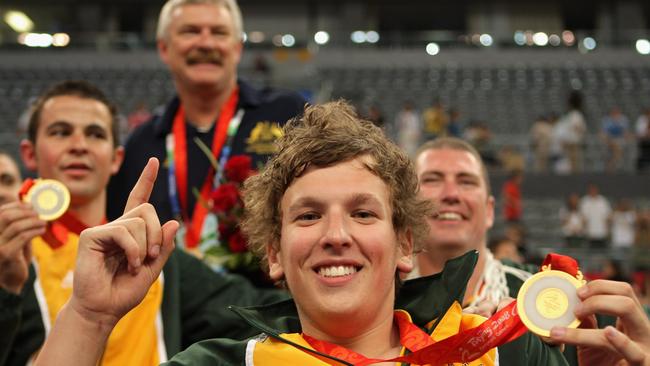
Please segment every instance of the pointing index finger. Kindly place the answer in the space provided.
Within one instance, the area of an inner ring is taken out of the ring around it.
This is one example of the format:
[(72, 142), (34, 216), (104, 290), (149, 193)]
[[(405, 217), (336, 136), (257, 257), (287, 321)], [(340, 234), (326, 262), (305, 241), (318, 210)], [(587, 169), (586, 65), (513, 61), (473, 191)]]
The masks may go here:
[(150, 158), (143, 170), (139, 178), (130, 193), (123, 213), (125, 213), (138, 206), (141, 204), (148, 202), (157, 176), (159, 165), (158, 159), (154, 158)]

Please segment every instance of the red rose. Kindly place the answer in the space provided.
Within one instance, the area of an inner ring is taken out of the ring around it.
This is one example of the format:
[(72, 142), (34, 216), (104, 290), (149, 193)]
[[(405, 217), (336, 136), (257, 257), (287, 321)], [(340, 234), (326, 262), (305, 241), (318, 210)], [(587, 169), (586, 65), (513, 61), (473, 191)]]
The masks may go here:
[(230, 236), (233, 230), (232, 226), (220, 221), (218, 225), (218, 229), (221, 240), (222, 240)]
[(233, 184), (229, 183), (225, 183), (220, 185), (217, 189), (213, 191), (211, 197), (213, 205), (213, 210), (218, 213), (223, 213), (230, 210), (238, 203), (239, 199), (239, 193), (237, 187)]
[(228, 245), (231, 252), (236, 253), (246, 252), (247, 251), (246, 242), (245, 238), (244, 238), (239, 229), (237, 229), (237, 231), (229, 237), (228, 241)]
[(230, 158), (226, 163), (224, 167), (224, 173), (226, 178), (230, 181), (236, 183), (243, 183), (253, 172), (251, 166), (252, 162), (250, 156), (244, 155), (237, 155)]

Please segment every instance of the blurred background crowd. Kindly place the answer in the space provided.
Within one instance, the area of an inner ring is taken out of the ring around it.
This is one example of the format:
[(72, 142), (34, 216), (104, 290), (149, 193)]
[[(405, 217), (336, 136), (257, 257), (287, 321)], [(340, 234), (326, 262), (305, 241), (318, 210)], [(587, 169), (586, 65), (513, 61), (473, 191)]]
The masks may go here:
[[(488, 166), (498, 209), (496, 229), (492, 230), (490, 246), (497, 256), (537, 263), (547, 252), (558, 251), (577, 257), (590, 278), (613, 278), (633, 283), (646, 303), (650, 297), (650, 3), (640, 0), (616, 1), (493, 1), (390, 1), (240, 0), (245, 19), (245, 49), (239, 75), (259, 87), (271, 86), (297, 90), (313, 103), (342, 98), (352, 101), (363, 115), (380, 126), (411, 155), (422, 142), (440, 136), (458, 136), (474, 144)], [(143, 122), (174, 94), (174, 85), (155, 51), (155, 26), (162, 1), (95, 0), (88, 2), (75, 1), (15, 0), (0, 3), (0, 145), (16, 155), (19, 141), (25, 134), (28, 104), (54, 82), (69, 79), (85, 79), (99, 86), (120, 106), (123, 136)]]

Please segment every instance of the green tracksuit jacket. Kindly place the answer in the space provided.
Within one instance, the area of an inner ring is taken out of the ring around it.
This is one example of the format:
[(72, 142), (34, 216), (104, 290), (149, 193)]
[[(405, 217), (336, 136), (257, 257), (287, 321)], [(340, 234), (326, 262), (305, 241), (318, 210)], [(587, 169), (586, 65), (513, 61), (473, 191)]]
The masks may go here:
[[(425, 330), (424, 325), (442, 316), (454, 302), (460, 302), (463, 298), (466, 285), (478, 258), (478, 252), (473, 251), (448, 262), (442, 272), (433, 276), (423, 277), (405, 282), (398, 291), (395, 308), (406, 310), (411, 316), (414, 323)], [(243, 341), (224, 339), (213, 339), (200, 342), (175, 356), (167, 365), (179, 366), (184, 365), (202, 366), (229, 365), (252, 365), (252, 358), (247, 356), (247, 346), (261, 337), (259, 336)], [(293, 299), (274, 304), (244, 309), (232, 306), (233, 312), (241, 317), (240, 321), (262, 335), (286, 341), (280, 337), (280, 333), (300, 333), (301, 329)], [(499, 359), (499, 366), (546, 366), (567, 365), (564, 357), (558, 348), (543, 343), (539, 338), (528, 332), (511, 344), (503, 346), (516, 348), (509, 359)]]

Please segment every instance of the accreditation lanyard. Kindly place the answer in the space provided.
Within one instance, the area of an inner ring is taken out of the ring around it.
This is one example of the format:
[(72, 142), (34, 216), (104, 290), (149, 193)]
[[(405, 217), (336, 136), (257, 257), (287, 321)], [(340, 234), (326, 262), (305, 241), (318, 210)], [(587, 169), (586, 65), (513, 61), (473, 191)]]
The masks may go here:
[(195, 204), (191, 221), (188, 215), (188, 169), (185, 113), (182, 103), (179, 107), (173, 122), (172, 133), (168, 135), (166, 141), (168, 169), (168, 176), (169, 196), (174, 217), (182, 219), (186, 227), (185, 236), (185, 248), (196, 248), (200, 241), (203, 224), (208, 213), (208, 209), (204, 203), (209, 199), (210, 193), (215, 186), (219, 184), (221, 176), (221, 170), (231, 151), (231, 146), (240, 124), (243, 110), (235, 114), (240, 89), (235, 88), (221, 110), (214, 134), (211, 149), (212, 156), (219, 157), (220, 168), (215, 171), (214, 167), (210, 167), (200, 191), (200, 197)]

